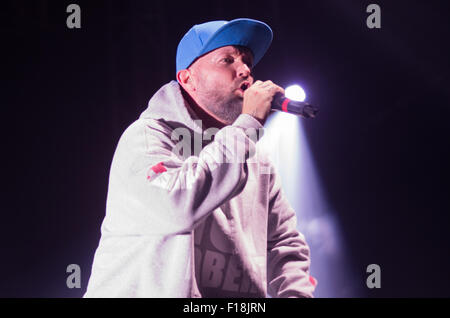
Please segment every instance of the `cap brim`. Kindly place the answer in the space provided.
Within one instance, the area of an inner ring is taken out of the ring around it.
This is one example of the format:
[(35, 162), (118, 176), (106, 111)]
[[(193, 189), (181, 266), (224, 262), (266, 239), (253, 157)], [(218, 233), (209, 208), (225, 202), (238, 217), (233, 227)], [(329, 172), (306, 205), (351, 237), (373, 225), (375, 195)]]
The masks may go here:
[(249, 48), (253, 54), (253, 66), (255, 66), (262, 58), (271, 44), (273, 36), (271, 28), (266, 24), (256, 20), (244, 18), (240, 18), (231, 21), (225, 24), (221, 27), (213, 34), (200, 52), (200, 56), (220, 47), (231, 45), (240, 45)]

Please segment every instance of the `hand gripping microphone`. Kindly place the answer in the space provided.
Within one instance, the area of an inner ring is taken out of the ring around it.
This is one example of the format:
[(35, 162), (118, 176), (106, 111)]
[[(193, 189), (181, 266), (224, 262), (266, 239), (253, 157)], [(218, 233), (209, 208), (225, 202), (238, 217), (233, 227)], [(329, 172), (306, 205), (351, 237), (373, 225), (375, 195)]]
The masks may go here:
[(280, 93), (274, 95), (271, 105), (271, 109), (277, 111), (281, 111), (285, 112), (306, 118), (314, 118), (318, 112), (318, 109), (314, 107), (308, 103), (300, 101), (290, 100), (292, 99), (287, 98)]

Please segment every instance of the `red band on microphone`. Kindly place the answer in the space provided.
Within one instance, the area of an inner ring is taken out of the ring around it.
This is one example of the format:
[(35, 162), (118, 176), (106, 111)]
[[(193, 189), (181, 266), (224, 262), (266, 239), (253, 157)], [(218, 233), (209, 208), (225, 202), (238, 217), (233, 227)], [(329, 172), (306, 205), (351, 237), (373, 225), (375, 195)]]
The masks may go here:
[(288, 111), (287, 107), (289, 102), (290, 102), (290, 99), (286, 98), (285, 98), (282, 104), (282, 111), (286, 112)]

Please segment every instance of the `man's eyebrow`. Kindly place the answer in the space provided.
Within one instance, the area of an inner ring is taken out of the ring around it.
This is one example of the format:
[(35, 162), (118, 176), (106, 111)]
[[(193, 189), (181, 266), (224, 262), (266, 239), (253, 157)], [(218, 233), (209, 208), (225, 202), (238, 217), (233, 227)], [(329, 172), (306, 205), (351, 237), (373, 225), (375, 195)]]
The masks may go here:
[(223, 50), (217, 53), (220, 54), (224, 54), (233, 55), (237, 55), (241, 53), (237, 51), (232, 49), (225, 49), (227, 50)]
[(230, 49), (230, 50), (220, 52), (219, 55), (241, 56), (243, 60), (253, 63), (254, 57), (253, 59), (253, 55), (250, 50), (238, 50), (240, 51)]
[(251, 68), (253, 68), (254, 60), (253, 54), (251, 50), (249, 49), (228, 48), (225, 50), (218, 51), (214, 58), (216, 60), (220, 59), (226, 56), (231, 56), (233, 57), (240, 56), (242, 57), (242, 61), (246, 64)]

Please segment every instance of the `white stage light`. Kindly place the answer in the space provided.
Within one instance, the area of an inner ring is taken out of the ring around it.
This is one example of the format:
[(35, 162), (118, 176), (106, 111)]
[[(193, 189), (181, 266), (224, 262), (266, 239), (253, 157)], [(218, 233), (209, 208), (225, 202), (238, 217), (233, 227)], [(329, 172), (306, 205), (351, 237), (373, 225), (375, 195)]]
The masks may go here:
[(302, 87), (296, 84), (297, 85), (292, 85), (286, 88), (285, 91), (285, 96), (290, 99), (292, 100), (299, 101), (303, 102), (305, 100), (306, 96), (305, 92)]

